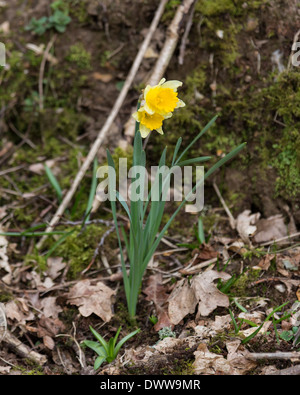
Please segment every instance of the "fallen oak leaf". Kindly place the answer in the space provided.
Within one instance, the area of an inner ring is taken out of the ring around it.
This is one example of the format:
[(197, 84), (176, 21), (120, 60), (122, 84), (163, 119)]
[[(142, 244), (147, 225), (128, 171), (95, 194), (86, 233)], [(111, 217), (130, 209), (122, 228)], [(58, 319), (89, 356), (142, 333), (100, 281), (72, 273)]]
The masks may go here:
[(105, 322), (109, 322), (112, 317), (112, 297), (115, 295), (116, 291), (110, 288), (100, 281), (95, 285), (91, 285), (90, 279), (79, 281), (76, 285), (72, 287), (67, 295), (67, 302), (74, 305), (79, 306), (79, 311), (82, 316), (87, 317), (94, 313), (99, 317)]
[(260, 261), (258, 265), (259, 268), (266, 271), (268, 270), (271, 264), (271, 261), (274, 259), (275, 255), (276, 254), (267, 254), (267, 255), (263, 257)]
[(228, 296), (219, 291), (214, 282), (217, 279), (229, 280), (231, 277), (230, 275), (224, 272), (220, 272), (212, 270), (209, 270), (193, 278), (192, 283), (192, 287), (195, 293), (196, 299), (199, 300), (198, 313), (202, 316), (207, 316), (219, 306), (224, 307), (229, 307), (229, 300)]
[(250, 239), (249, 237), (253, 235), (256, 232), (257, 228), (255, 225), (256, 223), (260, 217), (260, 213), (251, 214), (251, 210), (245, 210), (240, 214), (239, 214), (236, 220), (236, 228), (239, 234), (239, 235), (244, 243), (251, 245)]
[(229, 280), (231, 276), (224, 272), (219, 272), (212, 270), (196, 275), (191, 281), (184, 279), (178, 282), (171, 293), (168, 300), (168, 313), (171, 322), (176, 326), (186, 315), (194, 313), (198, 304), (198, 315), (207, 316), (219, 306), (225, 307), (229, 307), (229, 300), (228, 296), (219, 291), (214, 282), (217, 279)]
[(281, 214), (278, 214), (265, 219), (261, 219), (256, 222), (256, 231), (253, 237), (253, 241), (256, 243), (265, 243), (270, 241), (279, 239), (287, 236), (287, 227)]

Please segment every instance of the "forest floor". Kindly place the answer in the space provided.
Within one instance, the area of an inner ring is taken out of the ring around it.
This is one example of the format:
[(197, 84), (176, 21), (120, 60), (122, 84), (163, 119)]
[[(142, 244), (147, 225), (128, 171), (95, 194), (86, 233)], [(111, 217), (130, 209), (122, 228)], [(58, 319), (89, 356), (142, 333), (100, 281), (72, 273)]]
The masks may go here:
[[(120, 267), (120, 256), (109, 204), (101, 204), (83, 225), (94, 177), (92, 165), (55, 230), (62, 233), (49, 236), (41, 249), (36, 248), (40, 235), (55, 213), (63, 196), (69, 189), (118, 96), (160, 1), (125, 0), (85, 1), (10, 0), (0, 2), (0, 37), (6, 48), (6, 67), (0, 69), (0, 375), (81, 375), (85, 374), (160, 375), (235, 375), (264, 375), (282, 372), (286, 369), (299, 373), (300, 234), (300, 141), (299, 132), (300, 78), (299, 67), (291, 66), (292, 44), (296, 42), (300, 16), (296, 0), (268, 1), (199, 0), (195, 3), (191, 29), (186, 41), (182, 41), (187, 28), (188, 14), (180, 24), (178, 44), (164, 77), (184, 81), (180, 96), (187, 105), (169, 120), (164, 135), (151, 136), (147, 146), (148, 165), (156, 164), (165, 145), (173, 149), (180, 135), (185, 146), (217, 112), (221, 116), (193, 151), (194, 156), (210, 155), (216, 160), (242, 142), (248, 142), (244, 152), (219, 171), (205, 186), (205, 205), (200, 215), (192, 215), (182, 210), (169, 229), (146, 271), (139, 296), (136, 319), (129, 319)], [(170, 24), (181, 1), (170, 0), (127, 97), (97, 155), (97, 165), (106, 164), (106, 148), (110, 149), (115, 159), (125, 156), (131, 162), (131, 141), (124, 133), (125, 126), (135, 109), (140, 93), (158, 58)], [(120, 339), (139, 327), (140, 332), (125, 343), (115, 361), (94, 370), (95, 352), (83, 345), (83, 340), (93, 340), (90, 325), (108, 341), (121, 328)], [(177, 204), (168, 202), (162, 223), (167, 222)], [(127, 228), (128, 224), (120, 207), (120, 222)], [(180, 45), (185, 51), (180, 63)]]

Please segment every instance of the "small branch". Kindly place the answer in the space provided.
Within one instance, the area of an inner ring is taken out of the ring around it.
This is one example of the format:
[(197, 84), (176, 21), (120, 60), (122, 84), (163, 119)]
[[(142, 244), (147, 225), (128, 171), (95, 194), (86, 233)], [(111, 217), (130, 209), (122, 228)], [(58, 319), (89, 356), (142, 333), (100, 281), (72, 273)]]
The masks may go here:
[(280, 370), (275, 371), (274, 373), (270, 373), (270, 375), (300, 375), (300, 365), (297, 365), (292, 367)]
[(25, 358), (32, 360), (40, 365), (44, 365), (47, 361), (47, 360), (46, 356), (40, 354), (35, 351), (31, 350), (28, 346), (24, 344), (11, 333), (11, 332), (7, 331), (3, 339), (3, 342), (7, 344), (10, 347), (14, 349), (16, 353)]
[(247, 354), (247, 358), (249, 359), (256, 360), (268, 359), (269, 360), (283, 360), (300, 359), (300, 352), (275, 352), (273, 353), (251, 353)]
[(226, 213), (229, 218), (230, 225), (232, 229), (235, 229), (236, 227), (236, 221), (230, 211), (219, 190), (218, 186), (216, 184), (214, 180), (213, 185), (213, 186), (217, 195), (218, 195), (220, 201)]
[(91, 267), (94, 264), (95, 260), (99, 254), (100, 248), (102, 247), (107, 236), (115, 230), (115, 226), (114, 225), (104, 233), (96, 249), (95, 250), (94, 254), (91, 261), (87, 267), (81, 272), (82, 275), (86, 273)]
[(193, 22), (193, 18), (195, 10), (195, 6), (197, 2), (197, 0), (195, 0), (192, 6), (191, 5), (191, 10), (189, 16), (186, 26), (184, 34), (182, 38), (181, 44), (180, 46), (178, 62), (181, 65), (183, 65), (184, 61), (184, 59), (186, 44), (188, 38)]
[(300, 232), (298, 232), (293, 234), (292, 234), (278, 239), (269, 241), (264, 243), (260, 243), (259, 246), (266, 246), (278, 243), (279, 242), (287, 240), (300, 236)]
[(42, 111), (44, 107), (43, 87), (44, 72), (45, 68), (46, 62), (48, 58), (49, 53), (57, 37), (55, 34), (49, 42), (43, 54), (42, 62), (41, 62), (39, 74), (39, 110)]

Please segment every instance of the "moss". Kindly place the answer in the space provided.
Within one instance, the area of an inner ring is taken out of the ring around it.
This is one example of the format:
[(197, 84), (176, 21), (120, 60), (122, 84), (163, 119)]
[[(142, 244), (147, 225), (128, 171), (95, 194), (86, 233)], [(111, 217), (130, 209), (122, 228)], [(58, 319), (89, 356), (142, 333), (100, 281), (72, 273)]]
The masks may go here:
[(79, 23), (82, 24), (88, 23), (90, 18), (88, 13), (87, 10), (87, 4), (85, 0), (68, 0), (69, 4), (70, 11), (70, 15), (78, 20)]
[(27, 254), (24, 258), (25, 267), (27, 265), (31, 265), (41, 274), (47, 270), (47, 262), (44, 256), (40, 255), (40, 253), (36, 250), (31, 254)]
[(187, 360), (185, 360), (175, 359), (174, 363), (175, 367), (170, 369), (166, 373), (166, 374), (173, 375), (181, 375), (186, 376), (193, 375), (195, 370), (194, 361), (193, 359)]
[(69, 52), (66, 58), (70, 63), (74, 63), (80, 70), (90, 70), (91, 68), (91, 55), (85, 48), (82, 43), (78, 43), (73, 45), (69, 48)]
[(234, 284), (230, 290), (231, 294), (237, 297), (240, 296), (245, 297), (245, 295), (248, 295), (248, 287), (250, 284), (258, 279), (261, 273), (261, 270), (255, 269), (250, 268), (245, 272), (236, 280)]
[(88, 226), (82, 231), (79, 226), (64, 242), (57, 247), (55, 251), (55, 255), (63, 258), (67, 262), (69, 263), (69, 267), (68, 277), (73, 279), (77, 277), (80, 273), (80, 272), (86, 268), (93, 258), (94, 252), (104, 233), (106, 229), (99, 225), (92, 224)]

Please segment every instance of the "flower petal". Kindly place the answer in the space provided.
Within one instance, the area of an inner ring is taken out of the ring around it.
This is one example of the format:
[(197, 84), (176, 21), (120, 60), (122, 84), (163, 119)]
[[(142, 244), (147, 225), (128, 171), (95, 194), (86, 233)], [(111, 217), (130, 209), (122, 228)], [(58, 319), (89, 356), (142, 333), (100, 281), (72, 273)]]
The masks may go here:
[(140, 131), (142, 138), (146, 138), (150, 132), (151, 130), (145, 126), (141, 124), (140, 125)]
[(177, 80), (172, 80), (165, 82), (163, 85), (164, 88), (169, 88), (175, 91), (176, 92), (179, 87), (182, 86), (182, 82)]
[(158, 84), (159, 85), (161, 85), (165, 83), (166, 79), (164, 78), (162, 78)]
[(182, 100), (178, 99), (178, 102), (176, 108), (185, 107), (185, 104)]
[(139, 115), (137, 110), (136, 112), (132, 114), (132, 116), (138, 123), (139, 121)]
[(174, 113), (170, 112), (168, 113), (163, 116), (165, 118), (163, 119), (168, 119), (172, 117), (174, 115), (172, 114)]
[(155, 130), (157, 131), (157, 132), (162, 135), (164, 134), (162, 127), (159, 128)]
[(149, 115), (152, 115), (156, 112), (150, 108), (147, 103), (146, 101), (143, 108)]

